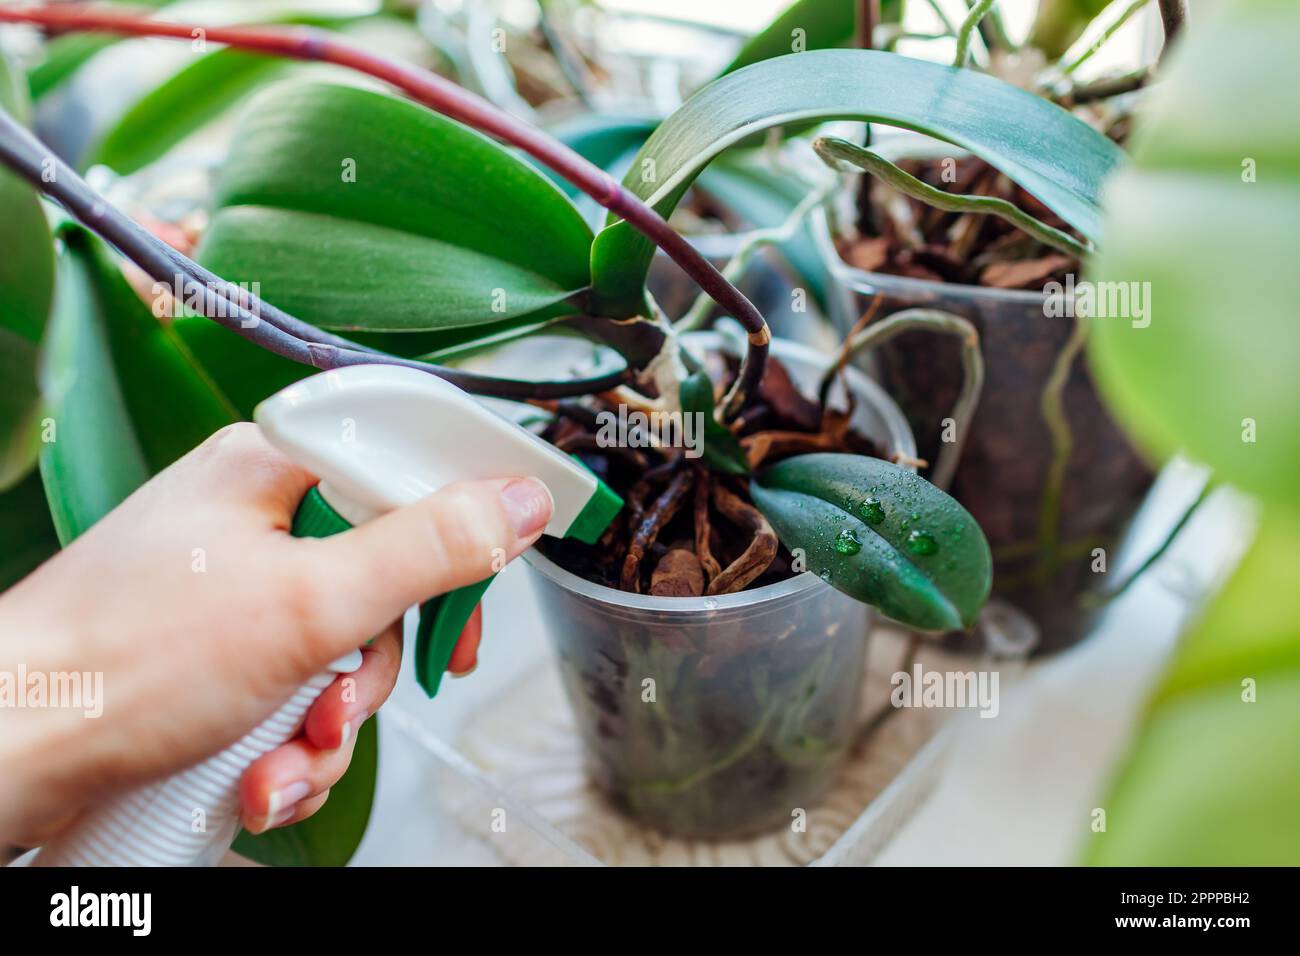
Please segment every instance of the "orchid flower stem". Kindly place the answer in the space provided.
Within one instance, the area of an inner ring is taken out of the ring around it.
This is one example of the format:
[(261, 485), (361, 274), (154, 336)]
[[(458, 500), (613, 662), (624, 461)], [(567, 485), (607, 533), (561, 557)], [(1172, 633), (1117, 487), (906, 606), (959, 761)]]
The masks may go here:
[(301, 27), (211, 27), (149, 19), (133, 13), (73, 3), (0, 7), (0, 22), (27, 23), (62, 32), (105, 32), (123, 35), (165, 37), (222, 44), (239, 49), (312, 62), (326, 62), (352, 69), (390, 84), (423, 105), (521, 149), (558, 173), (664, 250), (706, 293), (747, 330), (749, 346), (733, 389), (723, 403), (728, 417), (737, 414), (761, 378), (772, 336), (760, 312), (653, 209), (602, 170), (554, 138), (508, 114), (451, 81), (423, 69), (385, 59), (342, 41), (326, 31)]
[(174, 282), (183, 290), (185, 301), (200, 303), (198, 311), (249, 341), (287, 359), (323, 370), (357, 364), (397, 364), (432, 373), (470, 392), (508, 398), (555, 398), (583, 395), (613, 387), (622, 382), (622, 371), (594, 378), (560, 382), (533, 382), (489, 377), (378, 352), (319, 329), (284, 312), (214, 275), (170, 246), (116, 209), (4, 110), (0, 108), (0, 161), (117, 249), (157, 282), (174, 289)]

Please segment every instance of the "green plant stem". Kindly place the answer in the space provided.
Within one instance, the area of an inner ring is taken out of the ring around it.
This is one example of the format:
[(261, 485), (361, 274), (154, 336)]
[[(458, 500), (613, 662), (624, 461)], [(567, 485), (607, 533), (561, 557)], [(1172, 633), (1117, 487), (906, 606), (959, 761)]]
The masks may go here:
[(1106, 26), (1100, 36), (1073, 59), (1067, 62), (1063, 59), (1060, 68), (1063, 74), (1070, 75), (1100, 50), (1121, 27), (1136, 13), (1148, 4), (1149, 0), (1131, 0), (1128, 4), (1111, 23)]
[(534, 382), (490, 377), (378, 352), (325, 331), (292, 316), (224, 280), (198, 265), (117, 210), (20, 124), (0, 108), (0, 161), (63, 207), (80, 222), (120, 251), (154, 280), (169, 287), (179, 281), (187, 301), (200, 301), (203, 315), (253, 343), (287, 359), (323, 370), (357, 364), (397, 364), (429, 372), (470, 392), (509, 398), (556, 398), (582, 395), (614, 387), (623, 381), (623, 372), (565, 382)]
[[(930, 476), (931, 483), (942, 490), (949, 487), (961, 455), (973, 417), (978, 406), (984, 378), (984, 367), (978, 332), (966, 318), (940, 310), (914, 308), (898, 312), (883, 320), (870, 324), (844, 343), (838, 360), (830, 366), (832, 374), (856, 354), (878, 346), (902, 333), (915, 330), (930, 331), (955, 336), (960, 340), (963, 375), (962, 386), (951, 413), (955, 435), (953, 442), (943, 442)], [(828, 380), (823, 382), (822, 392), (830, 384)]]
[(1058, 562), (1059, 540), (1059, 516), (1062, 493), (1072, 448), (1072, 432), (1064, 406), (1064, 393), (1073, 364), (1086, 341), (1087, 319), (1078, 315), (1073, 331), (1058, 354), (1040, 397), (1040, 413), (1051, 439), (1052, 453), (1040, 501), (1038, 538), (1040, 555), (1038, 578), (1041, 583), (1055, 571)]
[[(1017, 44), (1012, 41), (1007, 31), (1000, 8), (993, 6), (978, 26), (981, 36), (989, 50), (998, 49), (1010, 51), (1017, 49)], [(974, 5), (974, 0), (966, 0), (968, 9)]]
[(958, 30), (957, 37), (957, 47), (953, 65), (957, 67), (964, 67), (969, 59), (972, 38), (977, 27), (993, 6), (995, 0), (976, 0)]
[(300, 60), (335, 64), (373, 77), (395, 87), (423, 105), (521, 149), (558, 173), (656, 244), (748, 331), (748, 345), (737, 379), (723, 405), (728, 418), (738, 413), (761, 379), (772, 336), (760, 312), (653, 209), (602, 170), (548, 134), (521, 121), (447, 79), (415, 66), (389, 61), (342, 41), (325, 31), (307, 28), (210, 27), (144, 18), (129, 12), (70, 3), (16, 8), (0, 7), (0, 22), (25, 23), (65, 32), (105, 32), (133, 36), (154, 36), (193, 41), (195, 37), (241, 49)]
[(844, 163), (870, 174), (898, 191), (944, 211), (993, 215), (1003, 219), (1039, 241), (1076, 258), (1083, 259), (1093, 250), (1063, 231), (1047, 225), (1006, 200), (996, 197), (949, 193), (931, 186), (912, 176), (874, 152), (847, 141), (830, 137), (819, 137), (812, 142), (820, 158), (831, 168), (843, 170)]

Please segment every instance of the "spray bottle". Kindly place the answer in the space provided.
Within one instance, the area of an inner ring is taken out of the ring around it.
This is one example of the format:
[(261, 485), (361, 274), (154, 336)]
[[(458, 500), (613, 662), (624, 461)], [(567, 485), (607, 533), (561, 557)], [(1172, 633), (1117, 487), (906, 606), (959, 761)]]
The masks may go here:
[[(298, 507), (292, 530), (295, 536), (321, 537), (337, 533), (419, 499), (456, 480), (520, 476), (537, 476), (548, 488), (555, 504), (552, 517), (543, 533), (595, 543), (622, 506), (621, 499), (585, 467), (521, 427), (493, 413), (461, 389), (416, 369), (380, 364), (347, 367), (310, 376), (259, 404), (254, 416), (271, 444), (321, 478)], [(239, 830), (238, 784), (245, 770), (258, 758), (293, 738), (312, 703), (337, 676), (360, 667), (360, 650), (334, 662), (306, 683), (279, 710), (225, 751), (172, 777), (120, 797), (88, 813), (75, 827), (38, 852), (34, 864), (59, 866), (212, 865), (225, 853)], [(430, 697), (435, 695), (461, 630), (490, 583), (493, 577), (435, 598), (421, 605), (415, 652), (417, 677)]]

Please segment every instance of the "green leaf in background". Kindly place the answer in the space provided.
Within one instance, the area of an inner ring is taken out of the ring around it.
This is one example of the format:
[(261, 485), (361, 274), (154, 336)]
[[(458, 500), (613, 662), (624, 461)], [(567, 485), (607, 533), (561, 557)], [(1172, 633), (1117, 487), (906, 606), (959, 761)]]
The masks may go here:
[[(38, 99), (60, 85), (102, 50), (119, 42), (121, 38), (113, 35), (73, 33), (53, 38), (44, 47), (44, 60), (28, 71), (27, 77), (30, 94), (33, 100)], [(131, 0), (130, 6), (153, 8), (164, 6), (170, 0)]]
[[(165, 155), (171, 148), (224, 114), (256, 89), (288, 73), (334, 70), (353, 81), (357, 77), (343, 68), (303, 64), (283, 58), (229, 48), (199, 53), (196, 58), (140, 97), (105, 132), (81, 165), (105, 164), (125, 176)], [(409, 22), (380, 14), (361, 16), (334, 16), (304, 13), (302, 4), (257, 3), (245, 11), (232, 10), (239, 21), (280, 26), (308, 26), (346, 34), (351, 42), (395, 59), (415, 58), (426, 49), (424, 40)]]
[[(1094, 242), (1099, 236), (1101, 182), (1121, 164), (1122, 152), (1111, 141), (1056, 105), (987, 75), (876, 51), (823, 50), (772, 58), (721, 78), (700, 91), (662, 123), (643, 148), (623, 184), (667, 216), (701, 170), (729, 146), (762, 129), (807, 120), (854, 119), (908, 128), (962, 146), (989, 162), (1031, 193)], [(597, 237), (592, 247), (593, 311), (613, 318), (642, 313), (644, 280), (655, 247), (623, 221), (608, 225)]]
[(704, 431), (700, 437), (702, 458), (716, 470), (733, 475), (749, 475), (750, 470), (745, 454), (735, 434), (719, 422), (714, 414), (715, 404), (712, 382), (706, 371), (702, 370), (689, 376), (680, 383), (679, 398), (683, 414), (700, 414), (704, 423)]
[[(53, 292), (54, 278), (54, 251), (48, 224), (38, 196), (28, 184), (6, 169), (0, 169), (0, 284), (0, 480), (0, 491), (7, 489), (25, 477), (36, 462), (39, 440), (38, 431), (41, 405), (36, 372), (37, 348), (43, 336)], [(27, 115), (27, 96), (6, 61), (0, 56), (0, 107), (18, 119)]]
[(1300, 345), (1295, 303), (1300, 300), (1300, 275), (1293, 262), (1300, 245), (1300, 137), (1295, 132), (1293, 91), (1300, 87), (1300, 62), (1290, 40), (1300, 32), (1300, 6), (1280, 0), (1233, 4), (1233, 13), (1212, 17), (1213, 29), (1189, 30), (1168, 64), (1168, 81), (1154, 92), (1133, 141), (1134, 163), (1107, 188), (1107, 242), (1088, 271), (1092, 280), (1149, 292), (1149, 324), (1120, 317), (1093, 321), (1090, 364), (1113, 408), (1150, 450), (1163, 457), (1180, 449), (1215, 468), (1218, 477), (1267, 499), (1295, 504), (1300, 470), (1300, 401), (1296, 401)]
[(142, 97), (110, 128), (82, 165), (104, 164), (124, 175), (131, 173), (164, 155), (171, 147), (227, 110), (231, 105), (286, 66), (285, 60), (236, 49), (221, 49), (203, 55)]
[[(796, 0), (764, 29), (745, 44), (734, 59), (719, 75), (724, 75), (763, 60), (798, 52), (853, 45), (856, 34), (856, 10), (860, 0)], [(881, 22), (897, 22), (902, 15), (903, 0), (881, 0)]]
[(1300, 551), (1300, 523), (1292, 512), (1265, 510), (1259, 536), (1229, 584), (1193, 632), (1185, 638), (1108, 795), (1097, 804), (1106, 811), (1106, 831), (1083, 837), (1083, 859), (1091, 865), (1140, 866), (1293, 866), (1300, 862), (1300, 760), (1295, 729), (1300, 726), (1300, 589), (1296, 588), (1296, 556)]
[(1300, 717), (1300, 511), (1300, 411), (1295, 400), (1300, 338), (1294, 319), (1300, 284), (1293, 263), (1300, 242), (1300, 144), (1291, 121), (1300, 66), (1290, 41), (1300, 30), (1300, 8), (1287, 0), (1241, 0), (1198, 11), (1168, 62), (1166, 77), (1148, 105), (1134, 142), (1135, 164), (1107, 190), (1107, 243), (1089, 273), (1094, 282), (1150, 283), (1149, 324), (1118, 318), (1093, 320), (1090, 365), (1121, 420), (1154, 451), (1163, 455), (1181, 448), (1216, 468), (1217, 474), (1265, 499), (1258, 537), (1228, 586), (1181, 644), (1102, 806), (1107, 812), (1107, 831), (1085, 838), (1084, 859), (1100, 865), (1300, 864), (1300, 756), (1294, 740)]
[(912, 472), (882, 460), (858, 455), (815, 453), (787, 459), (761, 472), (750, 484), (751, 496), (787, 548), (804, 551), (806, 567), (846, 594), (874, 606), (902, 624), (925, 630), (953, 630), (971, 627), (991, 588), (991, 555), (986, 539), (972, 517), (952, 498)]
[(278, 828), (259, 835), (241, 832), (231, 848), (237, 853), (268, 866), (301, 866), (334, 867), (346, 865), (363, 838), (371, 813), (378, 762), (378, 745), (377, 720), (371, 719), (361, 724), (349, 767), (342, 778), (331, 788), (328, 800), (312, 817), (291, 826)]
[(315, 373), (316, 369), (279, 356), (245, 339), (205, 317), (185, 316), (173, 322), (173, 329), (203, 369), (238, 412), (241, 419), (250, 420), (257, 404), (277, 391), (308, 375)]
[(63, 230), (55, 302), (46, 341), (42, 374), (43, 388), (55, 429), (54, 441), (42, 446), (41, 471), (54, 521), (64, 544), (85, 531), (155, 473), (235, 418), (234, 411), (207, 379), (171, 329), (160, 323), (125, 281), (105, 246), (78, 227)]
[(591, 233), (568, 198), (531, 165), (470, 129), (408, 102), (356, 88), (312, 83), (280, 85), (256, 96), (244, 118), (239, 143), (226, 164), (218, 190), (216, 215), (198, 253), (204, 264), (231, 282), (259, 282), (264, 299), (324, 328), (417, 331), (499, 323), (526, 315), (538, 317), (575, 311), (565, 301), (587, 286)]

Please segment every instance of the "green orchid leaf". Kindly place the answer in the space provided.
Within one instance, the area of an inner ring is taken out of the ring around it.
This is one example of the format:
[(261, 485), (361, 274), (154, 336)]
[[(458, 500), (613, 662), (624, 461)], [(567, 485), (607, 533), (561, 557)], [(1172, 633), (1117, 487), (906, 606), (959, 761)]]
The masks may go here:
[[(0, 168), (0, 303), (0, 417), (0, 492), (13, 486), (31, 471), (37, 460), (41, 403), (37, 379), (37, 348), (43, 336), (53, 292), (54, 278), (54, 247), (45, 215), (36, 192), (24, 181), (6, 169)], [(0, 108), (17, 118), (27, 116), (27, 94), (5, 59), (0, 56)]]
[(39, 471), (31, 470), (23, 480), (0, 494), (0, 540), (5, 544), (0, 550), (0, 594), (23, 578), (59, 550), (59, 540), (52, 521)]
[(991, 589), (991, 555), (987, 541), (972, 517), (952, 498), (912, 472), (879, 459), (856, 455), (817, 453), (787, 459), (761, 472), (750, 484), (752, 498), (788, 549), (802, 551), (805, 566), (842, 592), (874, 606), (901, 623), (919, 629), (940, 631), (970, 628)]
[(699, 414), (704, 424), (703, 433), (699, 438), (702, 457), (713, 469), (735, 475), (747, 475), (751, 472), (744, 452), (736, 435), (719, 422), (714, 413), (715, 406), (713, 384), (706, 371), (702, 370), (691, 375), (681, 382), (679, 389), (679, 399), (683, 415)]
[[(969, 149), (1025, 188), (1091, 241), (1099, 237), (1101, 182), (1121, 164), (1122, 152), (1111, 141), (1056, 105), (990, 76), (877, 51), (820, 50), (769, 59), (725, 76), (701, 90), (659, 126), (639, 154), (623, 184), (664, 215), (670, 213), (700, 171), (728, 147), (763, 129), (807, 120), (854, 119), (909, 128)], [(614, 318), (643, 313), (644, 283), (654, 246), (624, 222), (615, 222), (599, 233), (592, 247), (593, 311)]]
[(1300, 550), (1300, 520), (1281, 509), (1263, 513), (1260, 534), (1224, 591), (1181, 645), (1109, 792), (1097, 805), (1106, 811), (1106, 829), (1083, 837), (1083, 861), (1100, 866), (1243, 866), (1294, 865), (1300, 860), (1300, 760), (1296, 755), (1295, 728), (1300, 725), (1300, 589), (1295, 588), (1296, 555)]
[(98, 299), (96, 266), (84, 249), (67, 248), (60, 254), (54, 306), (45, 343), (42, 384), (56, 429), (54, 439), (41, 451), (40, 466), (53, 519), (61, 542), (67, 545), (115, 507), (148, 479), (149, 472), (112, 364), (106, 317)]
[(423, 331), (498, 323), (523, 316), (538, 318), (577, 311), (568, 301), (588, 285), (591, 232), (569, 199), (534, 167), (474, 131), (409, 102), (357, 88), (315, 83), (293, 83), (262, 91), (248, 106), (238, 150), (233, 151), (219, 184), (214, 221), (198, 252), (204, 264), (231, 282), (259, 282), (261, 297), (323, 328), (383, 331)]
[(1152, 453), (1162, 458), (1180, 450), (1214, 467), (1219, 477), (1264, 498), (1294, 506), (1300, 463), (1300, 402), (1296, 402), (1296, 370), (1300, 365), (1300, 338), (1295, 325), (1295, 302), (1300, 300), (1300, 275), (1291, 262), (1300, 243), (1300, 137), (1278, 117), (1291, 116), (1291, 91), (1300, 85), (1300, 61), (1288, 41), (1300, 27), (1300, 5), (1273, 1), (1234, 5), (1235, 14), (1213, 17), (1217, 31), (1188, 31), (1168, 63), (1168, 82), (1155, 91), (1134, 138), (1134, 162), (1107, 190), (1107, 242), (1088, 270), (1090, 280), (1127, 292), (1129, 312), (1092, 321), (1090, 365), (1113, 409)]
[(37, 460), (40, 446), (39, 431), (43, 405), (36, 373), (38, 352), (34, 344), (0, 325), (0, 381), (5, 385), (0, 391), (0, 493), (15, 485), (31, 471)]
[(236, 206), (220, 210), (211, 223), (200, 252), (205, 265), (229, 281), (257, 286), (262, 297), (292, 314), (327, 329), (381, 332), (419, 332), (475, 326), (495, 327), (504, 320), (566, 314), (576, 310), (568, 303), (576, 291), (505, 261), (457, 245), (367, 223), (343, 221), (321, 214), (256, 206)]
[[(160, 158), (175, 145), (224, 114), (258, 88), (286, 74), (333, 70), (351, 79), (355, 76), (341, 67), (308, 66), (292, 60), (227, 48), (198, 54), (195, 59), (149, 91), (127, 109), (103, 135), (82, 165), (104, 164), (126, 175)], [(240, 21), (279, 26), (306, 26), (339, 32), (358, 45), (397, 59), (405, 52), (423, 52), (424, 40), (411, 24), (388, 15), (336, 16), (307, 14), (293, 4), (278, 11), (280, 4), (258, 5), (251, 12), (252, 20), (235, 12)]]
[[(749, 40), (720, 75), (724, 75), (761, 61), (793, 53), (854, 45), (856, 36), (858, 0), (796, 0), (764, 29)], [(902, 14), (903, 0), (882, 0), (880, 7), (881, 22), (897, 22)]]
[[(27, 72), (28, 87), (33, 101), (40, 98), (66, 81), (99, 52), (119, 42), (121, 38), (111, 35), (80, 33), (72, 33), (55, 37), (44, 45), (44, 59)], [(154, 8), (163, 6), (171, 0), (132, 0), (130, 5), (145, 8)]]
[(259, 85), (286, 68), (286, 61), (237, 49), (221, 49), (201, 56), (137, 101), (105, 134), (82, 165), (104, 164), (125, 176), (160, 158), (173, 146), (220, 115)]
[(376, 718), (361, 724), (348, 768), (341, 779), (331, 788), (328, 800), (314, 815), (296, 824), (271, 830), (259, 835), (241, 831), (231, 848), (237, 853), (267, 866), (290, 866), (337, 867), (347, 865), (366, 832), (372, 808), (379, 753)]
[(37, 100), (62, 84), (101, 51), (118, 42), (120, 38), (109, 35), (82, 34), (67, 34), (52, 39), (45, 47), (43, 60), (28, 71), (27, 75), (29, 92), (32, 99)]
[(1144, 295), (1145, 315), (1120, 314), (1092, 320), (1090, 364), (1111, 405), (1133, 434), (1158, 456), (1181, 449), (1213, 466), (1219, 476), (1265, 499), (1258, 536), (1228, 585), (1185, 638), (1155, 693), (1134, 744), (1099, 806), (1106, 810), (1106, 830), (1085, 837), (1084, 860), (1097, 865), (1293, 865), (1300, 860), (1300, 764), (1293, 738), (1300, 711), (1300, 593), (1295, 586), (1300, 537), (1300, 412), (1295, 401), (1295, 372), (1300, 356), (1293, 309), (1300, 287), (1292, 261), (1300, 239), (1300, 143), (1293, 134), (1291, 92), (1300, 81), (1300, 68), (1290, 40), (1300, 29), (1300, 8), (1285, 0), (1237, 0), (1197, 11), (1168, 60), (1134, 139), (1134, 164), (1107, 189), (1107, 242), (1090, 270), (1090, 280)]
[(174, 332), (157, 320), (122, 277), (106, 247), (83, 230), (72, 226), (61, 233), (64, 245), (59, 261), (55, 301), (45, 345), (41, 380), (53, 426), (53, 440), (42, 445), (40, 465), (55, 526), (65, 544), (90, 527), (150, 477), (236, 417), (233, 410), (202, 373)]
[(204, 317), (184, 316), (173, 322), (173, 329), (200, 366), (237, 412), (239, 419), (252, 420), (253, 411), (258, 403), (286, 386), (316, 372), (312, 367), (286, 359), (257, 345)]

